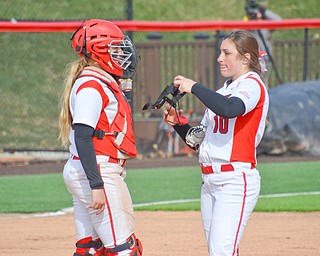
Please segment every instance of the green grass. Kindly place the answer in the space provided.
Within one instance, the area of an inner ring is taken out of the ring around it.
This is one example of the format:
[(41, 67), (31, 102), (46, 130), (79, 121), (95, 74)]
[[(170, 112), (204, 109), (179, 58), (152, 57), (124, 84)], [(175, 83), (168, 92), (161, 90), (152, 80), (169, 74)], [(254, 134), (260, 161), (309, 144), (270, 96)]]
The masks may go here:
[[(86, 0), (60, 0), (56, 1), (44, 0), (15, 0), (14, 2), (10, 0), (2, 0), (0, 13), (2, 19), (37, 19), (41, 20), (52, 19), (82, 19), (96, 17), (110, 19), (126, 19), (126, 0), (92, 1), (88, 4)], [(170, 0), (163, 0), (159, 1), (153, 0), (149, 1), (143, 0), (133, 0), (133, 18), (139, 20), (212, 20), (241, 19), (245, 14), (244, 6), (246, 1), (244, 0), (215, 1), (209, 0), (186, 0), (182, 1)], [(296, 0), (269, 0), (262, 3), (283, 17), (287, 18), (306, 17), (313, 18), (318, 18), (319, 1), (315, 0), (302, 1)]]
[[(200, 206), (199, 202), (201, 179), (199, 167), (190, 167), (168, 168), (138, 169), (128, 171), (126, 179), (134, 204), (150, 203), (177, 200), (182, 200), (195, 199), (195, 202), (167, 204), (159, 205), (152, 204), (149, 206), (137, 207), (136, 210), (199, 210)], [(42, 175), (6, 176), (0, 176), (0, 213), (26, 213), (55, 211), (72, 206), (72, 200), (64, 184), (62, 174), (46, 174)], [(286, 193), (296, 193), (320, 191), (320, 161), (313, 162), (264, 164), (259, 164), (258, 168), (262, 177), (261, 195), (279, 194)], [(266, 198), (260, 198), (254, 211), (299, 211), (303, 212), (308, 211), (320, 211), (320, 195), (299, 195), (301, 196)]]
[(315, 191), (320, 191), (320, 162), (302, 162), (298, 163), (273, 163), (263, 164), (259, 165), (259, 170), (261, 173), (261, 177), (263, 181), (261, 187), (261, 193), (262, 195), (282, 193), (306, 192)]
[(64, 184), (61, 174), (47, 174), (43, 175), (35, 175), (13, 176), (0, 176), (0, 203), (1, 213), (10, 213), (8, 212), (24, 213), (41, 212), (54, 211), (71, 206), (72, 202), (71, 196), (68, 193)]
[[(15, 149), (27, 148), (32, 149), (62, 149), (57, 141), (58, 133), (58, 96), (63, 84), (63, 76), (66, 64), (76, 58), (76, 54), (71, 50), (69, 42), (70, 33), (0, 33), (0, 39), (2, 47), (2, 60), (0, 64), (0, 92), (2, 96), (1, 102), (0, 129), (0, 149), (6, 148)], [(90, 5), (85, 0), (60, 0), (56, 1), (42, 0), (1, 0), (0, 19), (33, 20), (81, 20), (89, 18), (126, 19), (126, 0), (90, 1)], [(175, 21), (214, 20), (241, 20), (245, 13), (245, 0), (214, 1), (210, 0), (186, 0), (182, 1), (168, 0), (155, 1), (133, 0), (133, 16), (134, 20)], [(319, 18), (318, 11), (320, 7), (320, 2), (316, 0), (302, 2), (298, 0), (279, 1), (275, 0), (268, 0), (267, 7), (276, 12), (284, 18)], [(184, 41), (193, 37), (194, 33), (163, 33), (163, 40), (178, 41)], [(137, 43), (145, 41), (147, 33), (134, 33), (134, 39)], [(135, 113), (136, 118), (141, 113)], [(215, 33), (210, 32), (210, 37)], [(302, 38), (300, 35), (295, 38)]]
[(320, 211), (320, 195), (305, 195), (303, 196), (299, 196), (275, 198), (260, 198), (256, 206), (255, 211), (264, 212), (268, 212), (291, 211), (309, 212), (314, 211)]

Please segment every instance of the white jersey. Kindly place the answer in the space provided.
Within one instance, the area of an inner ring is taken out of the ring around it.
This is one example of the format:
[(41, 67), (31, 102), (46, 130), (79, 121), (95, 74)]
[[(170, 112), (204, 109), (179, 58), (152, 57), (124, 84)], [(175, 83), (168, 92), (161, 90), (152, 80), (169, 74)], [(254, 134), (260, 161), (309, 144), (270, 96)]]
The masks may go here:
[(216, 92), (228, 97), (238, 97), (244, 102), (245, 108), (245, 113), (241, 116), (234, 118), (227, 118), (219, 116), (207, 108), (201, 123), (207, 127), (205, 137), (200, 146), (199, 151), (199, 164), (209, 165), (214, 163), (237, 162), (251, 163), (254, 167), (256, 164), (256, 149), (262, 138), (265, 128), (266, 120), (269, 104), (269, 99), (267, 89), (256, 72), (248, 72), (229, 84), (226, 81), (222, 88)]
[[(97, 83), (101, 84), (104, 91), (108, 98), (108, 108), (105, 109), (106, 113), (106, 118), (108, 118), (108, 123), (112, 123), (117, 113), (118, 109), (118, 102), (112, 91), (106, 86), (103, 86), (101, 81), (99, 79), (92, 77), (81, 77), (76, 80), (71, 92), (70, 97), (70, 110), (72, 118), (73, 124), (78, 123), (85, 124), (95, 129), (101, 115), (101, 111), (103, 104), (103, 100), (101, 95), (98, 90), (95, 89), (91, 86), (83, 86), (87, 84)], [(70, 145), (69, 150), (71, 154), (78, 156), (78, 153), (76, 149), (74, 138), (74, 130), (70, 128), (70, 137), (69, 135)], [(106, 75), (106, 78), (113, 79), (110, 75)], [(99, 69), (99, 72), (104, 74), (106, 73)], [(90, 69), (95, 70), (92, 66)]]

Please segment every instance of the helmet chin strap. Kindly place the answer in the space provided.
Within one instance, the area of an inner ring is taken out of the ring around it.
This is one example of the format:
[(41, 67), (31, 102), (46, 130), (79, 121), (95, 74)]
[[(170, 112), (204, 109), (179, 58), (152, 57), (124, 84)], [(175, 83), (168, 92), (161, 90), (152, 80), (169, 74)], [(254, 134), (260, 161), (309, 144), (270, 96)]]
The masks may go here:
[(113, 74), (109, 74), (117, 81), (119, 81), (120, 77)]

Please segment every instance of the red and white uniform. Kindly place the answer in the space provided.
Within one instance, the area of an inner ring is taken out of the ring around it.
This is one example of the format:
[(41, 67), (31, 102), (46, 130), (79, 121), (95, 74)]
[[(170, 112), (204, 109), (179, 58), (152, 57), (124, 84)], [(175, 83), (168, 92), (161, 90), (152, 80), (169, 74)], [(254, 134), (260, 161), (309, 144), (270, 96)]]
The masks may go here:
[(201, 208), (203, 225), (209, 247), (209, 252), (211, 256), (238, 255), (237, 251), (244, 229), (258, 199), (260, 188), (260, 176), (258, 170), (256, 170), (256, 148), (261, 140), (264, 132), (269, 103), (267, 90), (260, 78), (255, 72), (248, 72), (229, 84), (227, 82), (217, 92), (228, 97), (238, 97), (245, 103), (245, 113), (241, 116), (228, 119), (217, 115), (209, 109), (207, 109), (201, 123), (207, 127), (205, 137), (200, 146), (199, 151), (199, 161), (201, 165), (203, 182), (201, 193)]
[[(132, 119), (129, 104), (126, 103), (124, 98), (117, 89), (117, 84), (113, 77), (100, 69), (91, 67), (85, 69), (75, 82), (72, 89), (70, 97), (70, 109), (73, 123), (78, 123), (85, 124), (94, 128), (108, 132), (113, 132), (114, 127), (113, 124), (120, 112), (123, 112), (121, 117), (119, 117), (116, 125), (121, 132), (119, 148), (107, 137), (100, 139), (93, 137), (93, 142), (96, 154), (97, 162), (100, 174), (104, 183), (104, 188), (107, 200), (105, 209), (103, 213), (97, 215), (95, 210), (88, 207), (92, 202), (91, 195), (91, 190), (87, 177), (79, 160), (74, 138), (74, 131), (70, 129), (70, 149), (71, 157), (64, 167), (64, 179), (68, 189), (73, 196), (75, 225), (78, 241), (82, 239), (90, 237), (94, 240), (99, 237), (105, 246), (109, 248), (125, 243), (127, 238), (135, 232), (135, 223), (132, 202), (127, 186), (124, 180), (126, 171), (119, 160), (119, 163), (110, 162), (110, 156), (114, 159), (126, 159), (136, 154), (136, 149), (134, 145), (134, 137), (132, 127)], [(130, 146), (127, 153), (119, 149), (123, 144)], [(130, 255), (130, 250), (120, 251), (118, 255)], [(123, 106), (118, 105), (120, 100)]]
[[(100, 69), (91, 67), (84, 69), (79, 77), (76, 81), (71, 92), (70, 101), (70, 111), (73, 119), (73, 123), (78, 123), (85, 124), (99, 130), (104, 130), (108, 135), (103, 140), (93, 137), (94, 148), (97, 155), (107, 155), (119, 159), (126, 159), (130, 156), (136, 156), (137, 153), (132, 125), (132, 119), (130, 107), (119, 88), (117, 82), (107, 73)], [(71, 129), (70, 136), (70, 143), (71, 141), (70, 152), (74, 155), (78, 155), (75, 145), (74, 138), (74, 133)], [(113, 143), (115, 143), (111, 138), (115, 138), (113, 135), (114, 132), (119, 132), (116, 141), (119, 141), (119, 148)]]

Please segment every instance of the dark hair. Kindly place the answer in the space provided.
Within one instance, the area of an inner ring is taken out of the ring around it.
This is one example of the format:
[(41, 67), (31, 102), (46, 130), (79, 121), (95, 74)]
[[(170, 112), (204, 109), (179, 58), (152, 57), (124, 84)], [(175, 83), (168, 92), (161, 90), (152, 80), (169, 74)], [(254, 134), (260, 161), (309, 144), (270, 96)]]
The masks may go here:
[(237, 30), (239, 31), (234, 31), (225, 36), (223, 40), (228, 39), (232, 40), (235, 45), (237, 50), (241, 56), (245, 57), (245, 53), (249, 53), (251, 57), (249, 62), (249, 66), (250, 70), (255, 72), (261, 75), (261, 70), (259, 62), (259, 46), (257, 41), (255, 37), (251, 32), (243, 30)]

